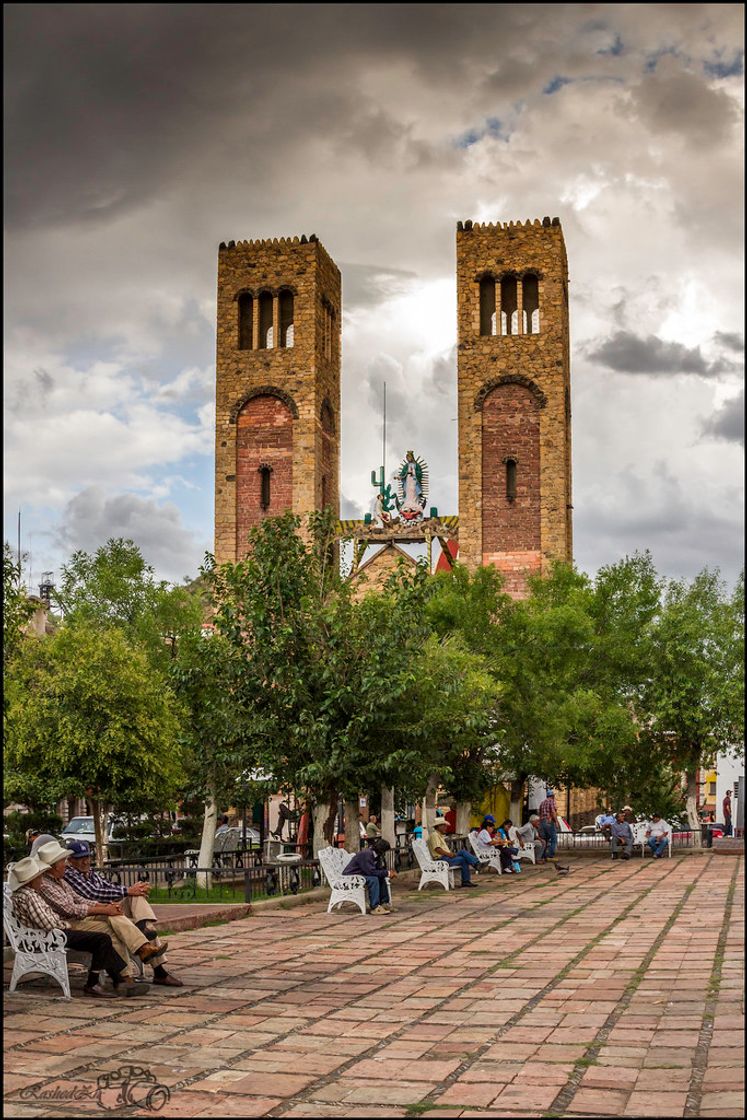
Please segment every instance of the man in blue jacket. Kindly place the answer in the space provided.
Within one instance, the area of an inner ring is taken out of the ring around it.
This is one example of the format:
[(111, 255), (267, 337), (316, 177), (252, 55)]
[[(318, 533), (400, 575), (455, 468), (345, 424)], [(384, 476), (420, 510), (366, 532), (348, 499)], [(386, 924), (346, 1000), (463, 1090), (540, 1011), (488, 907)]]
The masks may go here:
[(343, 870), (343, 875), (360, 875), (365, 877), (369, 896), (371, 914), (383, 914), (390, 913), (388, 886), (386, 880), (396, 877), (396, 871), (386, 869), (383, 857), (390, 848), (389, 842), (377, 837), (370, 846), (356, 853)]

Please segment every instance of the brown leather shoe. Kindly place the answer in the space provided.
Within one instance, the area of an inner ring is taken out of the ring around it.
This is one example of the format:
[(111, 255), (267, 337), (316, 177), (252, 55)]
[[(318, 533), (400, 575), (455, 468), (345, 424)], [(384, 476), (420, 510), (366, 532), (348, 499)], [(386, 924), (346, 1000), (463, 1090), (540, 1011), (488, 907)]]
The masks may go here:
[(178, 977), (168, 973), (162, 977), (153, 977), (153, 984), (157, 985), (177, 987), (182, 987), (183, 983)]
[(113, 994), (117, 997), (134, 997), (146, 994), (149, 990), (150, 984), (142, 981), (135, 981), (134, 978), (127, 976), (120, 979), (118, 983), (114, 985)]
[(106, 998), (104, 999), (116, 998), (117, 994), (116, 992), (103, 989), (100, 985), (96, 984), (97, 985), (86, 985), (83, 990), (84, 996), (95, 998)]
[(156, 959), (161, 957), (167, 950), (168, 946), (168, 942), (163, 942), (158, 946), (148, 943), (141, 946), (135, 953), (143, 963), (151, 963)]

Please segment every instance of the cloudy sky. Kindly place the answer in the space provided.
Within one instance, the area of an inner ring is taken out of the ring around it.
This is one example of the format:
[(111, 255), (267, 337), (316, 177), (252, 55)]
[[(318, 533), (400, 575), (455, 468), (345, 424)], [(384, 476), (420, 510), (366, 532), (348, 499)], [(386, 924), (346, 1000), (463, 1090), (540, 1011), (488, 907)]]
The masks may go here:
[(691, 576), (704, 565), (718, 566), (731, 582), (742, 563), (743, 355), (742, 312), (742, 8), (736, 4), (33, 5), (6, 5), (6, 538), (15, 544), (18, 506), (32, 581), (78, 548), (95, 549), (110, 536), (131, 536), (165, 579), (193, 575), (212, 539), (215, 291), (220, 240), (316, 233), (342, 270), (344, 303), (342, 472), (343, 514), (351, 517), (370, 507), (370, 470), (380, 463), (380, 391), (385, 380), (389, 401), (389, 472), (409, 447), (430, 462), (431, 500), (443, 512), (457, 512), (454, 247), (456, 221), (561, 217), (569, 256), (572, 342), (575, 539), (576, 562), (587, 571), (647, 546), (666, 575)]

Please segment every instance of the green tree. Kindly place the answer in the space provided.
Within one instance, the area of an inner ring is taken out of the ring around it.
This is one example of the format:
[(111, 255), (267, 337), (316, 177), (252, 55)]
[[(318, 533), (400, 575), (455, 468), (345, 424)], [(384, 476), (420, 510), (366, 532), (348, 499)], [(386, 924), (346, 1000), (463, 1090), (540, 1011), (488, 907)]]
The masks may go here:
[(63, 611), (67, 623), (105, 630), (114, 627), (126, 634), (129, 640), (144, 647), (155, 664), (161, 665), (177, 656), (179, 639), (199, 629), (204, 609), (204, 598), (200, 582), (196, 581), (191, 585), (173, 586), (155, 579), (153, 570), (132, 540), (111, 539), (93, 554), (82, 551), (75, 552), (67, 564), (63, 565), (59, 584), (52, 599)]
[(163, 675), (156, 672), (143, 651), (132, 644), (116, 629), (100, 630), (66, 624), (54, 637), (26, 642), (17, 657), (7, 683), (6, 796), (25, 800), (27, 791), (44, 786), (57, 795), (76, 793), (90, 798), (94, 811), (97, 847), (100, 858), (106, 858), (104, 819), (108, 808), (120, 802), (169, 800), (182, 778), (180, 744), (181, 712)]
[(671, 766), (683, 773), (687, 791), (687, 814), (690, 828), (700, 835), (697, 813), (697, 769), (711, 766), (719, 752), (744, 746), (744, 583), (742, 574), (731, 596), (717, 573), (704, 570), (691, 581), (671, 581), (666, 588), (661, 607), (652, 630), (653, 655), (650, 674), (642, 688), (640, 707), (641, 748), (666, 755)]
[(34, 612), (34, 607), (20, 581), (20, 564), (15, 562), (9, 544), (5, 541), (3, 557), (3, 665), (5, 670), (20, 648), (26, 627)]

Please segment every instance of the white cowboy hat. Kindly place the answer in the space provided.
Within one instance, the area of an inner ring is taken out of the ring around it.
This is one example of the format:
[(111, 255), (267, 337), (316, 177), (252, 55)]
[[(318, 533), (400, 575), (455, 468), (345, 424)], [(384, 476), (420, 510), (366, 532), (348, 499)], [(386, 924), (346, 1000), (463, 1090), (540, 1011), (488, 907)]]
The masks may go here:
[(34, 857), (28, 856), (15, 863), (9, 873), (8, 878), (8, 884), (13, 893), (26, 883), (32, 880), (42, 873), (48, 870), (47, 866), (42, 864)]
[(33, 842), (29, 854), (36, 857), (38, 854), (39, 848), (45, 845), (56, 841), (56, 837), (50, 834), (41, 833)]
[(441, 825), (448, 826), (449, 823), (444, 816), (437, 816), (433, 821), (431, 827), (435, 828)]
[(70, 855), (70, 850), (62, 846), (58, 841), (55, 840), (40, 847), (36, 853), (36, 858), (44, 865), (44, 869), (47, 869), (62, 859), (68, 859)]

